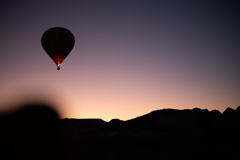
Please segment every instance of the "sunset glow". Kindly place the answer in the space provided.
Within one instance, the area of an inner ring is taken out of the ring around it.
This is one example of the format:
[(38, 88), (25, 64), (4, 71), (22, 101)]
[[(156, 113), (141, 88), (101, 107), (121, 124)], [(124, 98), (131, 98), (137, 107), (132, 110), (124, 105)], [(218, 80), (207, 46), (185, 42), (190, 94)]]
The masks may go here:
[[(47, 101), (59, 111), (61, 118), (101, 118), (106, 121), (116, 118), (124, 120), (131, 119), (155, 110), (166, 108), (184, 109), (197, 107), (210, 110), (217, 109), (222, 112), (228, 107), (235, 109), (240, 105), (240, 58), (239, 5), (229, 1), (225, 3), (220, 2), (216, 4), (212, 2), (200, 1), (196, 2), (188, 1), (184, 3), (176, 0), (172, 4), (167, 1), (110, 1), (68, 1), (60, 0), (59, 2), (45, 1), (23, 3), (19, 1), (5, 1), (1, 6), (1, 30), (0, 89), (0, 113), (29, 100)], [(75, 38), (75, 45), (68, 57), (54, 57), (53, 60), (47, 55), (41, 44), (41, 37), (47, 29), (58, 26), (67, 28), (72, 32)], [(54, 62), (57, 66), (61, 66), (61, 70), (57, 71)]]

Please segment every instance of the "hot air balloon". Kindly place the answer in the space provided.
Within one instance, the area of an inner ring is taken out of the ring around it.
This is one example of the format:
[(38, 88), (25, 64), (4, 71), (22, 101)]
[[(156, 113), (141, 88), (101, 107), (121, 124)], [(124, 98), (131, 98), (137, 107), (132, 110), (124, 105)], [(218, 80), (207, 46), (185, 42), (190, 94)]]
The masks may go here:
[(59, 70), (61, 65), (63, 61), (68, 55), (71, 51), (74, 45), (75, 41), (75, 39), (72, 33), (67, 29), (60, 27), (54, 27), (47, 30), (46, 30), (42, 36), (41, 41), (43, 47), (46, 52), (51, 58), (55, 63), (57, 66), (57, 70)]

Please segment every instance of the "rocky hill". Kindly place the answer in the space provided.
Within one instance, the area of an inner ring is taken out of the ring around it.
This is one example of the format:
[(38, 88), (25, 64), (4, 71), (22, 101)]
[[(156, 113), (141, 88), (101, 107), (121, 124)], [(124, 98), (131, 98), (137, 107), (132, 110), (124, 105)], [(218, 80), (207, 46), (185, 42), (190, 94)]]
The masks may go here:
[(234, 160), (239, 158), (240, 134), (240, 106), (235, 110), (228, 107), (222, 114), (217, 110), (208, 111), (207, 109), (200, 109), (198, 108), (181, 110), (171, 109), (167, 109), (157, 110), (133, 119), (125, 121), (114, 119), (109, 122), (106, 122), (100, 119), (58, 119), (57, 113), (45, 106), (29, 106), (24, 109), (11, 113), (0, 116), (0, 124), (1, 128), (0, 137), (0, 151), (1, 159), (63, 159), (104, 160), (149, 160), (153, 159), (174, 160), (191, 160), (195, 159), (199, 160), (204, 159), (204, 160), (223, 159)]

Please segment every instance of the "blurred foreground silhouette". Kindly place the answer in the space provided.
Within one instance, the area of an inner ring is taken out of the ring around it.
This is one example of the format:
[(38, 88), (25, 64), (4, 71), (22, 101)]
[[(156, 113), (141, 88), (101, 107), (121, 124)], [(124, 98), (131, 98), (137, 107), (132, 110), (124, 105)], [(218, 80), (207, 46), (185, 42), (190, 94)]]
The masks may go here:
[(8, 113), (2, 114), (0, 117), (0, 160), (11, 159), (29, 159), (33, 160), (54, 159), (66, 159), (65, 149), (64, 148), (63, 137), (61, 128), (59, 124), (59, 120), (58, 116), (55, 111), (50, 108), (49, 106), (37, 104), (29, 104), (18, 110)]
[(24, 107), (14, 112), (2, 114), (0, 117), (0, 124), (1, 128), (0, 137), (0, 159), (58, 159), (107, 160), (150, 160), (154, 159), (171, 160), (191, 160), (195, 159), (200, 160), (226, 159), (231, 160), (236, 160), (240, 157), (239, 153), (240, 139), (240, 106), (235, 110), (228, 108), (222, 113), (217, 110), (208, 111), (207, 109), (202, 110), (198, 108), (182, 110), (168, 109), (158, 110), (136, 118), (131, 120), (123, 121), (116, 119), (106, 122), (100, 119), (59, 119), (57, 113), (47, 105), (32, 104)]

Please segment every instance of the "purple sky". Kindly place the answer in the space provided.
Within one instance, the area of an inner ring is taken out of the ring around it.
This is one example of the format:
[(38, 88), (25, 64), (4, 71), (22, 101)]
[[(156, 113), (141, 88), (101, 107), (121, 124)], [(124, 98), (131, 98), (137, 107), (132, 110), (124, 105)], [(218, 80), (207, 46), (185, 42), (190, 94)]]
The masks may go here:
[[(184, 109), (197, 107), (210, 110), (217, 109), (223, 112), (228, 106), (234, 109), (240, 105), (240, 21), (239, 2), (232, 0), (220, 1), (202, 0), (197, 2), (192, 0), (181, 2), (177, 0), (156, 1), (150, 0), (78, 0), (74, 1), (68, 0), (51, 1), (47, 0), (35, 1), (26, 1), (11, 0), (0, 3), (0, 18), (1, 22), (0, 51), (1, 55), (0, 62), (0, 111), (6, 110), (27, 100), (48, 101), (54, 105), (62, 117), (75, 118), (101, 118), (106, 121), (116, 118), (127, 120), (147, 113), (153, 110), (167, 108)], [(41, 45), (41, 36), (48, 29), (53, 27), (63, 27), (68, 29), (75, 35), (75, 45), (72, 51), (61, 65), (61, 70), (57, 71), (55, 64), (45, 52)]]

